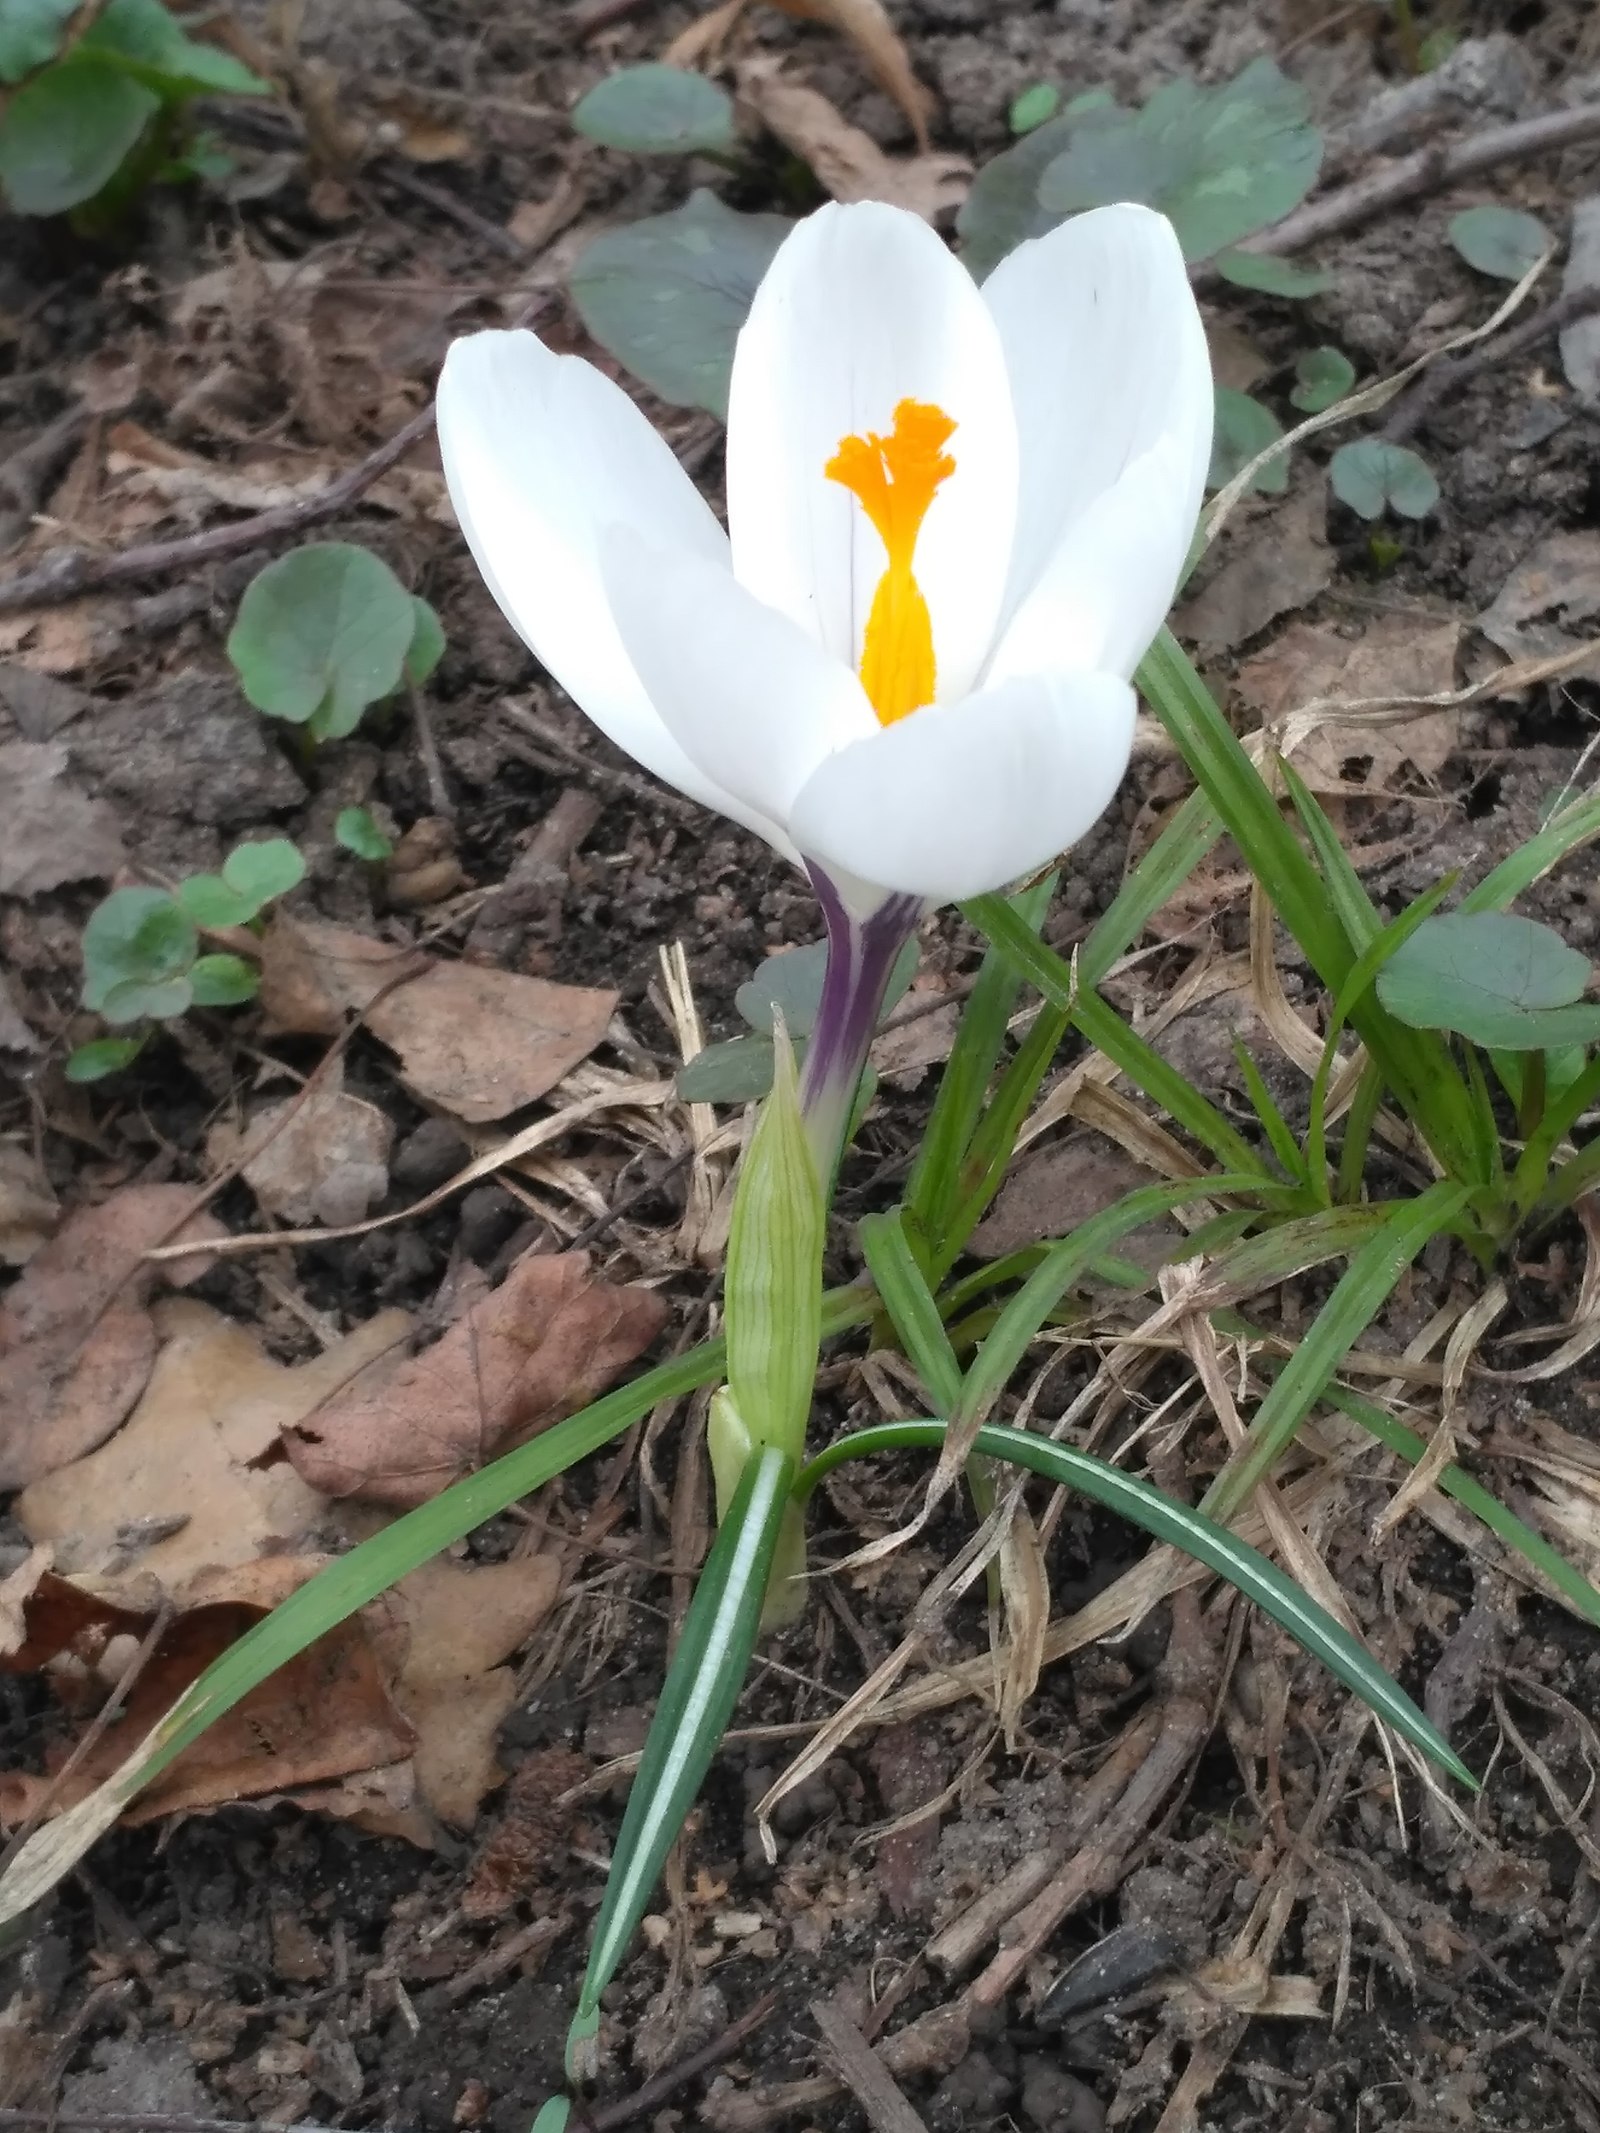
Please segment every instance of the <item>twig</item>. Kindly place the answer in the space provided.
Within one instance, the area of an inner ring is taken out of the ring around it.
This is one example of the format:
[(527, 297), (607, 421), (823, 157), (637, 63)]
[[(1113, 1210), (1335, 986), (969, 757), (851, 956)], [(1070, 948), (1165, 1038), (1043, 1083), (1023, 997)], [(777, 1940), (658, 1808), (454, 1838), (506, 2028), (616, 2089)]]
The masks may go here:
[(913, 2108), (885, 2066), (844, 2012), (831, 2002), (817, 1998), (810, 2005), (824, 2045), (837, 2070), (863, 2110), (875, 2133), (928, 2133), (924, 2120)]
[(1477, 176), (1504, 163), (1558, 150), (1600, 137), (1600, 104), (1588, 104), (1551, 112), (1500, 127), (1452, 145), (1429, 147), (1394, 161), (1300, 208), (1269, 230), (1243, 241), (1240, 250), (1276, 255), (1297, 251), (1330, 235), (1341, 233), (1408, 199)]
[(446, 820), (454, 820), (457, 811), (448, 789), (424, 689), (407, 675), (406, 685), (419, 754), (423, 768), (433, 814)]
[[(617, 790), (654, 812), (671, 814), (696, 825), (703, 821), (703, 810), (695, 803), (673, 793), (670, 789), (636, 773), (598, 762), (566, 740), (557, 730), (525, 707), (503, 699), (498, 707), (503, 720), (518, 730), (502, 737), (513, 752), (537, 767), (563, 775), (574, 772), (594, 783)], [(535, 745), (531, 746), (519, 736), (526, 734)]]
[(1483, 373), (1600, 310), (1600, 286), (1567, 291), (1524, 322), (1470, 355), (1437, 363), (1401, 401), (1381, 432), (1387, 441), (1400, 443), (1413, 436), (1443, 399)]
[(713, 2039), (669, 2068), (653, 2077), (632, 2094), (589, 2115), (593, 2133), (610, 2133), (657, 2110), (683, 2085), (734, 2055), (742, 2043), (767, 2021), (781, 2002), (778, 1992), (769, 1992)]

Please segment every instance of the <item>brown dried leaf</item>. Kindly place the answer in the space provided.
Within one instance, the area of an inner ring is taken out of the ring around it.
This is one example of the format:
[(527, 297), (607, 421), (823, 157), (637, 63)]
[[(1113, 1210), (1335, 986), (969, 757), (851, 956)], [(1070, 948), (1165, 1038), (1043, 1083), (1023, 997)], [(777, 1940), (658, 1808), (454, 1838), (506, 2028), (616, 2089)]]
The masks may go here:
[(53, 1232), (60, 1216), (59, 1204), (45, 1174), (31, 1152), (15, 1142), (0, 1142), (0, 1264), (18, 1268), (32, 1259)]
[(913, 71), (907, 50), (880, 0), (774, 0), (786, 12), (799, 18), (829, 24), (857, 46), (877, 82), (906, 115), (921, 153), (929, 151), (929, 125), (934, 106), (934, 97)]
[(395, 1367), (367, 1374), (285, 1435), (287, 1453), (306, 1482), (330, 1497), (355, 1496), (405, 1509), (425, 1501), (452, 1481), (533, 1436), (596, 1397), (658, 1335), (667, 1314), (662, 1299), (644, 1288), (614, 1286), (592, 1274), (586, 1254), (527, 1255), (515, 1264), (503, 1285), (467, 1312), (433, 1345)]
[[(1592, 634), (1600, 613), (1600, 532), (1584, 529), (1557, 533), (1540, 542), (1510, 573), (1491, 606), (1478, 618), (1478, 626), (1498, 648), (1516, 660), (1568, 651)], [(1600, 678), (1599, 654), (1594, 661), (1576, 670), (1581, 677)]]
[(72, 881), (109, 879), (125, 856), (118, 826), (110, 809), (78, 788), (66, 775), (69, 759), (65, 743), (16, 740), (0, 744), (0, 894), (29, 897)]
[[(1427, 622), (1400, 614), (1377, 618), (1359, 639), (1353, 640), (1324, 625), (1293, 624), (1264, 651), (1241, 666), (1236, 680), (1240, 693), (1273, 723), (1320, 699), (1356, 700), (1434, 696), (1453, 690), (1461, 626), (1454, 620)], [(1351, 757), (1371, 759), (1364, 783), (1382, 790), (1407, 762), (1426, 777), (1439, 773), (1462, 742), (1463, 712), (1439, 710), (1380, 724), (1354, 716), (1344, 722), (1331, 718), (1292, 750), (1296, 765), (1316, 788), (1347, 789), (1343, 765)]]
[(747, 61), (737, 72), (741, 99), (770, 132), (806, 162), (833, 198), (840, 201), (883, 200), (931, 221), (961, 203), (970, 187), (973, 165), (961, 156), (924, 152), (910, 158), (889, 156), (866, 132), (847, 121), (829, 99), (813, 88), (782, 74), (778, 60), (765, 58)]
[(126, 1553), (118, 1538), (128, 1528), (181, 1515), (185, 1524), (141, 1550), (133, 1567), (175, 1593), (209, 1566), (237, 1565), (306, 1541), (324, 1522), (327, 1505), (276, 1452), (282, 1435), (382, 1356), (401, 1353), (410, 1320), (399, 1310), (380, 1314), (304, 1364), (285, 1366), (264, 1353), (257, 1335), (197, 1301), (172, 1299), (156, 1306), (153, 1321), (164, 1341), (144, 1394), (125, 1426), (96, 1451), (29, 1486), (18, 1499), (15, 1513), (31, 1540), (55, 1542), (59, 1561), (70, 1556), (75, 1571), (104, 1570)]
[(343, 1090), (342, 1062), (337, 1062), (324, 1081), (306, 1095), (269, 1104), (259, 1109), (243, 1133), (230, 1124), (219, 1125), (207, 1139), (207, 1154), (219, 1167), (237, 1159), (241, 1145), (259, 1150), (243, 1164), (242, 1174), (264, 1211), (296, 1227), (318, 1222), (338, 1228), (361, 1221), (388, 1189), (388, 1159), (395, 1127), (383, 1111)]
[(1307, 606), (1332, 580), (1336, 561), (1326, 539), (1326, 483), (1309, 482), (1280, 507), (1262, 512), (1248, 529), (1241, 528), (1225, 561), (1195, 597), (1173, 618), (1173, 628), (1181, 638), (1209, 650), (1229, 650), (1258, 634), (1280, 615)]
[[(157, 1335), (144, 1302), (157, 1279), (185, 1287), (207, 1270), (210, 1260), (199, 1254), (156, 1267), (143, 1264), (142, 1252), (162, 1240), (194, 1198), (188, 1187), (140, 1184), (125, 1188), (95, 1207), (78, 1210), (34, 1257), (0, 1306), (0, 1488), (17, 1488), (77, 1459), (105, 1440), (139, 1399), (155, 1359)], [(210, 1215), (200, 1215), (182, 1229), (182, 1238), (210, 1241), (226, 1233)]]

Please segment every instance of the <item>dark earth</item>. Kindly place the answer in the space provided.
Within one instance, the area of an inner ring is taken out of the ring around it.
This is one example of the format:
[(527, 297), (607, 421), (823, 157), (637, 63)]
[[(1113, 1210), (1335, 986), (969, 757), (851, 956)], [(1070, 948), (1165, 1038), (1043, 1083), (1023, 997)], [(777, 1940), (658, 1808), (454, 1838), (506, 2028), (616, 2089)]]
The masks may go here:
[[(966, 1685), (860, 1730), (776, 1806), (769, 1864), (752, 1813), (799, 1745), (899, 1642), (921, 1591), (969, 1531), (955, 1500), (900, 1554), (816, 1583), (807, 1616), (766, 1646), (654, 1914), (607, 2000), (600, 2124), (1200, 2133), (1600, 2129), (1595, 1963), (1600, 1955), (1600, 1642), (1435, 1496), (1374, 1542), (1400, 1470), (1369, 1447), (1343, 1461), (1306, 1520), (1368, 1640), (1488, 1780), (1479, 1800), (1448, 1812), (1287, 1642), (1203, 1584), (1048, 1666), (1007, 1742), (1000, 1737), (977, 1590), (938, 1622), (901, 1688), (975, 1661)], [(560, 1542), (567, 1580), (557, 1612), (521, 1658), (498, 1795), (429, 1850), (287, 1802), (237, 1803), (111, 1834), (0, 1955), (0, 2125), (225, 2119), (521, 2133), (552, 2088), (626, 1784), (592, 1774), (639, 1746), (707, 1525), (692, 1400), (473, 1537), (477, 1560)], [(453, 0), (317, 0), (241, 9), (236, 30), (267, 43), (303, 17), (287, 103), (217, 114), (237, 162), (232, 195), (161, 192), (115, 246), (8, 220), (0, 253), (0, 537), (18, 569), (67, 540), (110, 549), (220, 525), (277, 499), (124, 479), (129, 469), (221, 468), (264, 443), (304, 477), (333, 478), (423, 406), (449, 336), (528, 309), (557, 344), (596, 353), (561, 291), (573, 256), (598, 229), (676, 204), (686, 171), (579, 143), (564, 114), (613, 65), (660, 54), (693, 17), (682, 5), (475, 8)], [(260, 551), (76, 603), (0, 615), (0, 739), (61, 737), (77, 784), (112, 810), (133, 881), (210, 867), (247, 831), (293, 836), (311, 864), (289, 907), (533, 976), (618, 990), (624, 1037), (601, 1060), (656, 1076), (679, 1063), (658, 952), (680, 941), (708, 1037), (734, 1034), (733, 992), (767, 951), (817, 936), (810, 892), (761, 846), (636, 777), (533, 667), (479, 584), (433, 481), (376, 491), (315, 535), (365, 542), (440, 610), (450, 645), (427, 696), (448, 818), (408, 711), (306, 763), (240, 697), (223, 642)], [(1499, 657), (1472, 625), (1541, 542), (1586, 533), (1595, 545), (1565, 604), (1574, 636), (1600, 608), (1600, 429), (1546, 337), (1439, 396), (1415, 430), (1444, 494), (1386, 561), (1325, 486), (1326, 440), (1297, 449), (1286, 494), (1245, 504), (1177, 622), (1243, 732), (1314, 694), (1438, 693), (1491, 674)], [(1267, 52), (1310, 87), (1334, 185), (1374, 165), (1363, 130), (1412, 77), (1393, 10), (1292, 0), (898, 0), (889, 10), (937, 104), (934, 145), (981, 162), (1007, 145), (1010, 101), (1036, 80), (1138, 100), (1179, 72), (1214, 82)], [(486, 1182), (403, 1225), (218, 1264), (192, 1290), (293, 1359), (391, 1303), (425, 1311), (468, 1269), (585, 1239), (610, 1278), (662, 1287), (673, 1313), (657, 1355), (700, 1337), (714, 1277), (677, 1251), (688, 1170), (625, 1126), (575, 1129), (557, 1152), (587, 1175), (604, 1219), (557, 1183)], [(0, 900), (0, 966), (32, 1047), (0, 1055), (0, 1135), (34, 1151), (68, 1209), (134, 1181), (202, 1182), (210, 1130), (275, 1055), (308, 1073), (318, 1044), (262, 1037), (251, 1013), (197, 1015), (118, 1079), (69, 1087), (81, 928), (106, 880)], [(1534, 829), (1594, 738), (1597, 682), (1577, 676), (1452, 713), (1443, 743), (1409, 726), (1318, 744), (1317, 773), (1372, 894), (1391, 912), (1452, 868), (1472, 882)], [(1575, 202), (1600, 192), (1600, 140), (1411, 201), (1317, 247), (1333, 286), (1302, 305), (1207, 284), (1222, 382), (1258, 391), (1287, 422), (1295, 355), (1327, 341), (1373, 378), (1487, 315), (1500, 296), (1445, 241), (1450, 215), (1482, 199), (1530, 208), (1565, 240)], [(1529, 1243), (1454, 1421), (1462, 1457), (1524, 1513), (1543, 1500), (1519, 1457), (1552, 1424), (1591, 1458), (1557, 1537), (1593, 1575), (1599, 1386), (1582, 1354), (1547, 1380), (1506, 1377), (1555, 1347), (1515, 1340), (1595, 1308), (1581, 1284), (1593, 1234), (1573, 1219)], [(1247, 881), (1224, 849), (1163, 917), (1109, 996), (1158, 1026), (1162, 1050), (1240, 1122), (1250, 1120), (1231, 1040), (1242, 1034), (1292, 1116), (1307, 1088), (1251, 1002)], [(1439, 5), (1418, 18), (1478, 43), (1458, 97), (1381, 139), (1391, 154), (1600, 95), (1600, 25), (1580, 1)], [(952, 1974), (929, 1943), (1020, 1861), (1055, 1847), (1085, 1864), (1066, 1920), (999, 1999), (944, 2018), (991, 1951)], [(1057, 1125), (1025, 1151), (980, 1244), (989, 1257), (1067, 1227), (1147, 1173), (1086, 1128)], [(950, 1016), (913, 1019), (845, 1176), (834, 1248), (838, 1279), (855, 1270), (849, 1221), (893, 1199), (926, 1117)], [(1118, 803), (1069, 860), (1045, 937), (1070, 950), (1187, 785), (1152, 722)], [(358, 1034), (345, 1083), (397, 1128), (384, 1214), (406, 1209), (484, 1146), (401, 1088), (389, 1052)], [(836, 32), (753, 5), (733, 49), (774, 51), (886, 150), (911, 153), (908, 123)], [(1052, 1618), (1080, 1610), (1143, 1553), (1130, 1531), (1072, 1502), (1047, 1527)], [(1091, 1383), (1105, 1348), (1154, 1306), (1099, 1293), (1015, 1390), (1051, 1420)], [(919, 1471), (880, 1464), (824, 1490), (811, 1549), (824, 1567), (902, 1521)], [(816, 2001), (876, 2039), (924, 2017), (889, 2061), (907, 2118), (821, 2080)], [(331, 842), (333, 815), (360, 801), (445, 865), (409, 906)], [(44, 1769), (79, 1727), (36, 1676), (0, 1673), (0, 1766)], [(820, 1427), (907, 1411), (904, 1376), (856, 1342), (824, 1370)], [(1432, 1248), (1367, 1341), (1391, 1359), (1482, 1274)], [(693, 166), (737, 207), (803, 210), (822, 195), (770, 140), (735, 175)], [(1583, 853), (1522, 900), (1588, 953), (1600, 951), (1600, 890)], [(1129, 1397), (1095, 1424), (1116, 1445), (1183, 1389), (1179, 1355), (1124, 1350)], [(912, 1010), (958, 998), (980, 951), (952, 914), (929, 924)], [(1162, 1485), (1197, 1495), (1224, 1441), (1208, 1410), (1148, 1451)], [(1128, 1825), (1085, 1805), (1118, 1746), (1161, 1777)], [(713, 496), (721, 476), (718, 426), (643, 398)], [(670, 2093), (640, 2090), (772, 1995), (764, 2020)], [(1291, 1342), (1329, 1287), (1322, 1269), (1255, 1300)], [(523, 896), (493, 896), (560, 805), (553, 864)], [(237, 1181), (212, 1210), (233, 1230), (262, 1225)], [(1445, 630), (1442, 670), (1418, 685), (1404, 659)], [(1328, 683), (1328, 644), (1371, 648), (1369, 666)], [(0, 1574), (24, 1559), (21, 1528), (0, 1522)], [(1290, 1007), (1316, 994), (1283, 947)], [(1431, 1430), (1428, 1383), (1393, 1383)], [(1295, 666), (1301, 628), (1317, 629), (1323, 665)]]

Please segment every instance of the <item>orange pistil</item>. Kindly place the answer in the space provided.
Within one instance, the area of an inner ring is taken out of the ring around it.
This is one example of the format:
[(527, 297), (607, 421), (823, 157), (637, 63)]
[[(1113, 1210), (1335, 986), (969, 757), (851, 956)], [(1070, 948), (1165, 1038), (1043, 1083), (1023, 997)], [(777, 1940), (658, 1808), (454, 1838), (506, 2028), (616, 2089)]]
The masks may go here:
[(891, 434), (846, 435), (824, 469), (826, 477), (849, 489), (858, 499), (887, 550), (887, 566), (875, 592), (866, 627), (860, 672), (861, 683), (882, 724), (888, 725), (934, 700), (935, 664), (930, 612), (913, 572), (914, 549), (926, 514), (940, 484), (955, 471), (956, 460), (943, 449), (958, 425), (937, 406), (903, 398), (895, 408)]

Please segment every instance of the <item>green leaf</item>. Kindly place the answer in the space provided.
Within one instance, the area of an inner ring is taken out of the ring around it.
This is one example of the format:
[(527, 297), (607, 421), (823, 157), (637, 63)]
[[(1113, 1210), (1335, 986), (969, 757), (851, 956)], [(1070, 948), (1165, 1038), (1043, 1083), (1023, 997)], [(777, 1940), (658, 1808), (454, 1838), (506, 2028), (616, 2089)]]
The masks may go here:
[(864, 1217), (857, 1231), (863, 1255), (874, 1285), (909, 1360), (918, 1371), (937, 1411), (948, 1417), (961, 1394), (962, 1373), (935, 1298), (911, 1248), (906, 1231), (903, 1210), (897, 1209)]
[(0, 82), (14, 83), (51, 61), (61, 48), (67, 24), (81, 0), (5, 0), (0, 9)]
[[(1211, 460), (1207, 478), (1208, 487), (1220, 489), (1237, 476), (1256, 455), (1282, 436), (1282, 426), (1269, 409), (1251, 396), (1227, 387), (1215, 388), (1215, 422)], [(1281, 455), (1259, 471), (1251, 486), (1262, 493), (1282, 494), (1288, 486), (1288, 454)]]
[(304, 877), (305, 863), (297, 848), (288, 839), (276, 838), (241, 844), (226, 859), (220, 874), (203, 874), (185, 878), (176, 891), (177, 900), (186, 915), (199, 927), (213, 929), (250, 924), (268, 902), (295, 887)]
[(420, 687), (427, 683), (446, 651), (447, 642), (440, 618), (431, 603), (414, 594), (411, 598), (414, 618), (413, 634), (404, 659), (404, 676), (413, 686)]
[(47, 216), (63, 213), (92, 199), (108, 184), (159, 111), (159, 100), (151, 91), (104, 61), (77, 57), (49, 69), (18, 91), (0, 119), (0, 185), (11, 208), (22, 215)]
[[(171, 896), (155, 888), (133, 887), (114, 891), (97, 906), (85, 926), (82, 944), (84, 964), (83, 1005), (104, 1014), (114, 989), (126, 986), (162, 986), (187, 976), (199, 947), (195, 928)], [(133, 1019), (125, 1014), (107, 1019)]]
[(1374, 437), (1345, 444), (1334, 453), (1328, 470), (1334, 494), (1364, 519), (1375, 520), (1388, 509), (1415, 520), (1426, 517), (1440, 501), (1440, 486), (1424, 459), (1411, 448)]
[(1517, 283), (1551, 249), (1553, 240), (1546, 226), (1530, 213), (1502, 205), (1486, 204), (1467, 209), (1452, 217), (1447, 232), (1450, 243), (1467, 264), (1486, 275)]
[(210, 94), (254, 96), (271, 93), (271, 85), (222, 49), (190, 38), (159, 0), (109, 0), (75, 49), (75, 53), (92, 53), (116, 65), (166, 101)]
[[(1285, 1630), (1381, 1718), (1474, 1792), (1479, 1784), (1437, 1729), (1363, 1646), (1280, 1568), (1214, 1520), (1167, 1497), (1150, 1482), (1068, 1446), (1008, 1426), (985, 1426), (975, 1437), (976, 1452), (1022, 1467), (1110, 1509), (1224, 1578)], [(948, 1432), (942, 1422), (918, 1421), (882, 1425), (842, 1440), (804, 1471), (796, 1485), (799, 1494), (842, 1458), (922, 1446), (941, 1447)]]
[(568, 2133), (570, 2121), (571, 2105), (569, 2098), (558, 2096), (549, 2099), (542, 2105), (531, 2126), (530, 2133)]
[(1282, 75), (1270, 59), (1257, 58), (1230, 82), (1207, 90), (1184, 78), (1163, 85), (1136, 114), (1105, 106), (1076, 116), (1065, 147), (1044, 170), (1037, 185), (1038, 206), (1057, 217), (1122, 200), (1140, 201), (1167, 214), (1190, 261), (1207, 259), (1282, 218), (1306, 196), (1319, 173), (1322, 136), (1307, 120), (1309, 102), (1305, 90)]
[(193, 991), (189, 974), (156, 980), (126, 979), (111, 985), (100, 1001), (99, 1012), (108, 1023), (118, 1026), (141, 1021), (174, 1019), (185, 1013), (193, 1002)]
[(588, 332), (660, 397), (676, 405), (698, 406), (724, 418), (734, 345), (757, 285), (792, 223), (781, 216), (736, 214), (706, 189), (697, 189), (679, 209), (601, 234), (581, 254), (569, 280), (573, 300)]
[(1057, 115), (1061, 105), (1060, 90), (1049, 82), (1036, 82), (1018, 94), (1009, 108), (1008, 123), (1012, 133), (1022, 137)]
[(65, 1074), (68, 1081), (78, 1083), (97, 1081), (126, 1067), (137, 1057), (147, 1040), (146, 1034), (124, 1037), (106, 1037), (90, 1041), (76, 1047), (65, 1062)]
[(239, 1005), (255, 998), (259, 990), (260, 978), (256, 967), (242, 957), (229, 953), (215, 953), (198, 957), (189, 974), (194, 1004), (203, 1007), (218, 1007)]
[(1309, 415), (1322, 412), (1347, 394), (1355, 379), (1355, 368), (1341, 350), (1329, 345), (1322, 345), (1302, 353), (1296, 361), (1296, 383), (1290, 394), (1292, 405)]
[(733, 103), (725, 91), (701, 75), (661, 63), (645, 63), (620, 69), (593, 86), (572, 110), (571, 123), (577, 131), (607, 147), (642, 154), (686, 154), (705, 151), (726, 152), (736, 143)]
[(338, 844), (362, 860), (374, 863), (382, 862), (391, 856), (394, 848), (392, 841), (380, 828), (369, 810), (362, 806), (350, 806), (341, 810), (335, 820), (334, 835)]
[(1334, 276), (1325, 270), (1303, 268), (1275, 255), (1228, 248), (1217, 254), (1213, 263), (1221, 275), (1236, 286), (1285, 299), (1300, 300), (1322, 293), (1333, 286)]
[(579, 2000), (579, 2018), (592, 2015), (624, 1953), (729, 1721), (754, 1648), (768, 1578), (795, 1471), (794, 1461), (770, 1446), (753, 1455), (701, 1572), (654, 1716), (613, 1855)]
[(962, 257), (972, 275), (981, 283), (1006, 254), (1024, 241), (1044, 234), (1062, 218), (1040, 207), (1037, 187), (1045, 171), (1075, 136), (1075, 115), (1065, 112), (1040, 124), (1010, 148), (981, 166), (956, 218)]
[(226, 646), (248, 700), (266, 714), (309, 727), (314, 739), (340, 737), (353, 731), (368, 706), (398, 687), (418, 623), (413, 601), (386, 564), (370, 551), (347, 543), (314, 543), (268, 564), (248, 586)]
[(249, 902), (228, 884), (221, 874), (202, 874), (185, 878), (176, 888), (176, 899), (187, 917), (199, 928), (214, 930), (246, 924), (255, 913)]
[(1588, 960), (1546, 925), (1505, 912), (1458, 912), (1430, 918), (1413, 933), (1380, 972), (1376, 986), (1387, 1010), (1413, 1028), (1449, 1030), (1485, 1047), (1524, 1052), (1592, 1042), (1600, 1037), (1600, 1003), (1583, 1003), (1580, 998), (1592, 974)]
[[(783, 950), (767, 958), (735, 994), (735, 1007), (754, 1031), (770, 1036), (776, 1014), (781, 1012), (790, 1037), (808, 1036), (814, 1026), (821, 999), (828, 952), (826, 941)], [(880, 1017), (885, 1017), (903, 999), (917, 968), (920, 947), (914, 939), (902, 949), (890, 976)]]
[[(772, 1087), (774, 1072), (774, 1043), (770, 1036), (751, 1034), (709, 1045), (677, 1071), (676, 1088), (683, 1101), (738, 1104), (760, 1100)], [(804, 1047), (796, 1045), (797, 1057)]]

